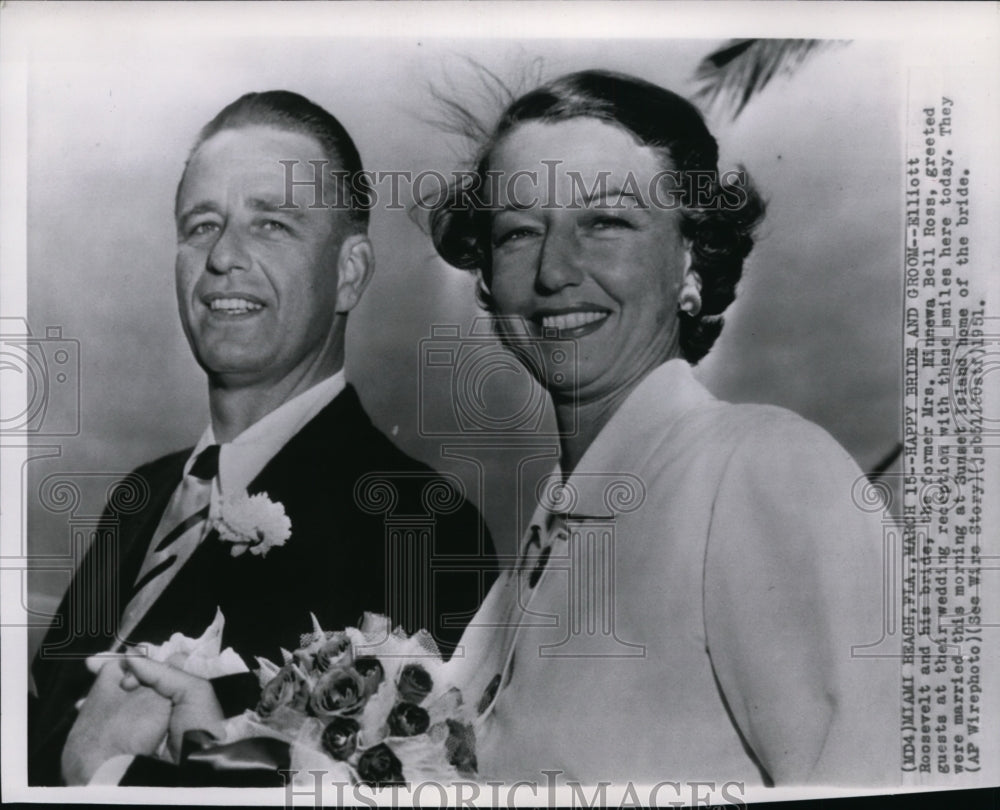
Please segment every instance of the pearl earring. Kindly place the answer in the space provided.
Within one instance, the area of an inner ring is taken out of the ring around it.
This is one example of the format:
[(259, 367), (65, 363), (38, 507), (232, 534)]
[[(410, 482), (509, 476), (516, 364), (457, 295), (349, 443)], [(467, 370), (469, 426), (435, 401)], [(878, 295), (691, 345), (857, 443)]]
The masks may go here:
[(681, 291), (678, 301), (679, 310), (692, 317), (696, 317), (701, 312), (702, 302), (700, 292), (695, 284), (685, 284)]
[(678, 298), (678, 310), (694, 318), (700, 313), (702, 306), (701, 291), (702, 281), (698, 272), (691, 269), (692, 258), (690, 249), (686, 252), (684, 274), (684, 280)]

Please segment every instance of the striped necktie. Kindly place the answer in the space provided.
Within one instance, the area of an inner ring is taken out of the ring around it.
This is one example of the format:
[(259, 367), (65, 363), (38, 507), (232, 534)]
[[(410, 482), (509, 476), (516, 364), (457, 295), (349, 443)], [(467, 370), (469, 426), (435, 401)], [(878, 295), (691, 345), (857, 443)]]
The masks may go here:
[(174, 494), (152, 538), (119, 625), (118, 639), (126, 639), (198, 546), (205, 533), (211, 498), (212, 482), (218, 472), (220, 445), (210, 445), (199, 454)]

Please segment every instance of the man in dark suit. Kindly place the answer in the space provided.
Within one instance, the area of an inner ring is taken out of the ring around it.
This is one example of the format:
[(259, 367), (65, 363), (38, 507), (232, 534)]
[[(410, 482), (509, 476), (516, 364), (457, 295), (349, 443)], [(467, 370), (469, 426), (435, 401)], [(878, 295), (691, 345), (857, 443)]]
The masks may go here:
[[(77, 572), (33, 667), (37, 695), (29, 713), (29, 783), (34, 784), (86, 783), (113, 761), (123, 784), (143, 784), (143, 747), (121, 732), (121, 717), (73, 708), (95, 682), (83, 659), (95, 653), (120, 651), (136, 643), (161, 643), (175, 632), (200, 636), (220, 607), (225, 617), (224, 642), (252, 664), (255, 655), (280, 660), (280, 647), (295, 647), (313, 612), (329, 630), (355, 624), (365, 610), (387, 614), (410, 631), (427, 626), (446, 648), (455, 642), (491, 582), (492, 547), (478, 512), (444, 478), (400, 451), (372, 425), (343, 373), (346, 320), (368, 283), (374, 265), (367, 230), (369, 201), (358, 154), (347, 132), (329, 113), (296, 94), (278, 91), (246, 95), (220, 112), (203, 130), (187, 162), (175, 199), (177, 231), (176, 287), (182, 326), (209, 383), (210, 423), (195, 448), (154, 461), (129, 476), (135, 492), (150, 494), (143, 508), (117, 508), (113, 497), (98, 536)], [(239, 530), (240, 497), (262, 494), (291, 520), (290, 537), (277, 519)], [(224, 708), (235, 714), (254, 700), (256, 691), (240, 681), (219, 690)], [(121, 701), (147, 699), (152, 712), (161, 698), (122, 692)], [(116, 617), (105, 626), (87, 620), (102, 615)]]

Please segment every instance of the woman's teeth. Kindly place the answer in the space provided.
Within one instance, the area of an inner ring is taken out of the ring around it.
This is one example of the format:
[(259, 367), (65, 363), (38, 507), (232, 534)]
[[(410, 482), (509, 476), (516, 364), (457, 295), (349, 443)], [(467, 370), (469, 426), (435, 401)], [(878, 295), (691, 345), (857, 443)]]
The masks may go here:
[(578, 312), (556, 315), (550, 315), (543, 318), (542, 324), (544, 328), (550, 329), (566, 330), (576, 328), (600, 320), (607, 317), (608, 313), (604, 312), (590, 311), (592, 312)]

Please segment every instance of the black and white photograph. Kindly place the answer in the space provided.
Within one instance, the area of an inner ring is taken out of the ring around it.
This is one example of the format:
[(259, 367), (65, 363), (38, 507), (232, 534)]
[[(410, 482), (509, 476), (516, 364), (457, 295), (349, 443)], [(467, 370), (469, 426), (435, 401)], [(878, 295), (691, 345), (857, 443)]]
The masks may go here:
[(3, 796), (13, 802), (411, 806), (728, 806), (934, 791), (975, 807), (1000, 785), (1000, 561), (995, 492), (1000, 469), (1000, 295), (999, 20), (994, 3), (45, 3), (9, 2), (0, 9), (0, 494)]

